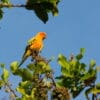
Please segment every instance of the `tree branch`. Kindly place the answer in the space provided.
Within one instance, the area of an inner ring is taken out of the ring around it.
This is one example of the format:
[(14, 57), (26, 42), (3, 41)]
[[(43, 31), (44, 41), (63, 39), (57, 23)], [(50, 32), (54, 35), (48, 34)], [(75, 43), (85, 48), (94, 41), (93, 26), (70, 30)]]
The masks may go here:
[(15, 92), (11, 87), (9, 83), (5, 83), (6, 87), (10, 90), (8, 91), (14, 95), (14, 97), (18, 97), (17, 96), (15, 93)]
[(8, 7), (6, 8), (11, 7), (26, 7), (26, 5), (22, 4), (15, 4), (17, 5), (12, 4), (0, 3), (0, 7)]

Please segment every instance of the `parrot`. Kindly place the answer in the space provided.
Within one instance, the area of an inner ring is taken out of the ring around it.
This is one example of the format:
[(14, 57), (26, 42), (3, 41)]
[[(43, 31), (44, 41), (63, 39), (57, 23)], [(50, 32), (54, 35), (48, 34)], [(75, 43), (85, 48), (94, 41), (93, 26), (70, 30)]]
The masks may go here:
[(21, 62), (19, 63), (19, 67), (23, 64), (26, 59), (31, 56), (34, 55), (34, 57), (37, 56), (38, 56), (38, 55), (42, 50), (44, 46), (43, 41), (47, 36), (48, 35), (44, 32), (38, 32), (35, 36), (28, 40), (28, 44), (25, 49), (24, 54), (23, 54)]

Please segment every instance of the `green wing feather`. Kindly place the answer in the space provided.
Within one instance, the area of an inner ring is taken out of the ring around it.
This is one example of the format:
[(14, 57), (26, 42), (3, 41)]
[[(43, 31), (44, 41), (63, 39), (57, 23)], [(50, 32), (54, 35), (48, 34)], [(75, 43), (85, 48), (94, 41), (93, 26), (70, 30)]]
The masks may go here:
[(35, 37), (31, 37), (33, 38), (29, 39), (27, 43), (29, 44), (27, 45), (30, 45), (36, 40)]

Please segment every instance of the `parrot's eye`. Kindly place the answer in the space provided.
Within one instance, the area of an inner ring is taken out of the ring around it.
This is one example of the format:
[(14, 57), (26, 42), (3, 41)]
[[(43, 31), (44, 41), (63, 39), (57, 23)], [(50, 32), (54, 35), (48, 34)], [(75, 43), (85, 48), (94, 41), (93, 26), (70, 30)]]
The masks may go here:
[(47, 38), (45, 37), (43, 37), (43, 40)]

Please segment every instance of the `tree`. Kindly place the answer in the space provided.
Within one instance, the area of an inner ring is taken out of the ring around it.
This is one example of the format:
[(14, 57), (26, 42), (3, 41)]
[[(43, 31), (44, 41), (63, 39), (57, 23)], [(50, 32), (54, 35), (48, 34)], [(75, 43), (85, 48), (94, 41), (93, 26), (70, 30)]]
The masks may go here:
[[(10, 64), (10, 71), (7, 70), (5, 64), (0, 64), (2, 71), (0, 82), (0, 88), (6, 89), (5, 90), (5, 92), (9, 93), (10, 99), (13, 100), (46, 100), (49, 98), (52, 100), (69, 100), (71, 99), (70, 95), (71, 96), (74, 98), (78, 96), (81, 92), (81, 91), (85, 90), (85, 92), (87, 100), (90, 100), (88, 94), (92, 93), (92, 100), (97, 99), (99, 94), (100, 94), (100, 83), (96, 84), (95, 83), (95, 82), (97, 78), (97, 74), (99, 69), (100, 68), (96, 66), (96, 64), (95, 60), (91, 60), (89, 65), (88, 65), (81, 61), (82, 60), (84, 56), (85, 50), (84, 48), (81, 48), (79, 54), (75, 55), (70, 55), (70, 57), (69, 58), (63, 55), (64, 54), (59, 54), (58, 57), (57, 62), (61, 68), (61, 75), (54, 77), (54, 73), (50, 63), (54, 59), (48, 59), (40, 55), (38, 55), (34, 61), (32, 56), (32, 61), (26, 66), (18, 68), (19, 62), (17, 61), (15, 61)], [(1, 6), (0, 13), (1, 11), (0, 15), (2, 19), (3, 15), (3, 8), (6, 7), (8, 8), (13, 7), (23, 7), (27, 9), (25, 10), (33, 10), (39, 19), (41, 19), (45, 24), (48, 20), (48, 13), (51, 12), (52, 12), (53, 16), (58, 15), (58, 10), (57, 6), (59, 2), (58, 0), (49, 0), (51, 1), (45, 0), (28, 0), (25, 5), (21, 4), (17, 5), (12, 4), (10, 1), (6, 0), (1, 0), (0, 3), (0, 8)], [(22, 79), (19, 83), (15, 90), (11, 88), (11, 82), (9, 82), (10, 73), (21, 78)], [(21, 96), (17, 95), (16, 92), (19, 92)]]
[(41, 19), (45, 24), (48, 20), (48, 13), (52, 13), (54, 15), (52, 16), (57, 16), (58, 14), (58, 10), (57, 6), (59, 2), (59, 0), (48, 0), (50, 1), (46, 0), (27, 0), (25, 4), (26, 5), (22, 4), (15, 5), (10, 2), (10, 0), (0, 0), (0, 20), (3, 16), (3, 8), (6, 7), (8, 8), (13, 7), (19, 7), (17, 8), (23, 7), (28, 10), (33, 10), (39, 19)]

